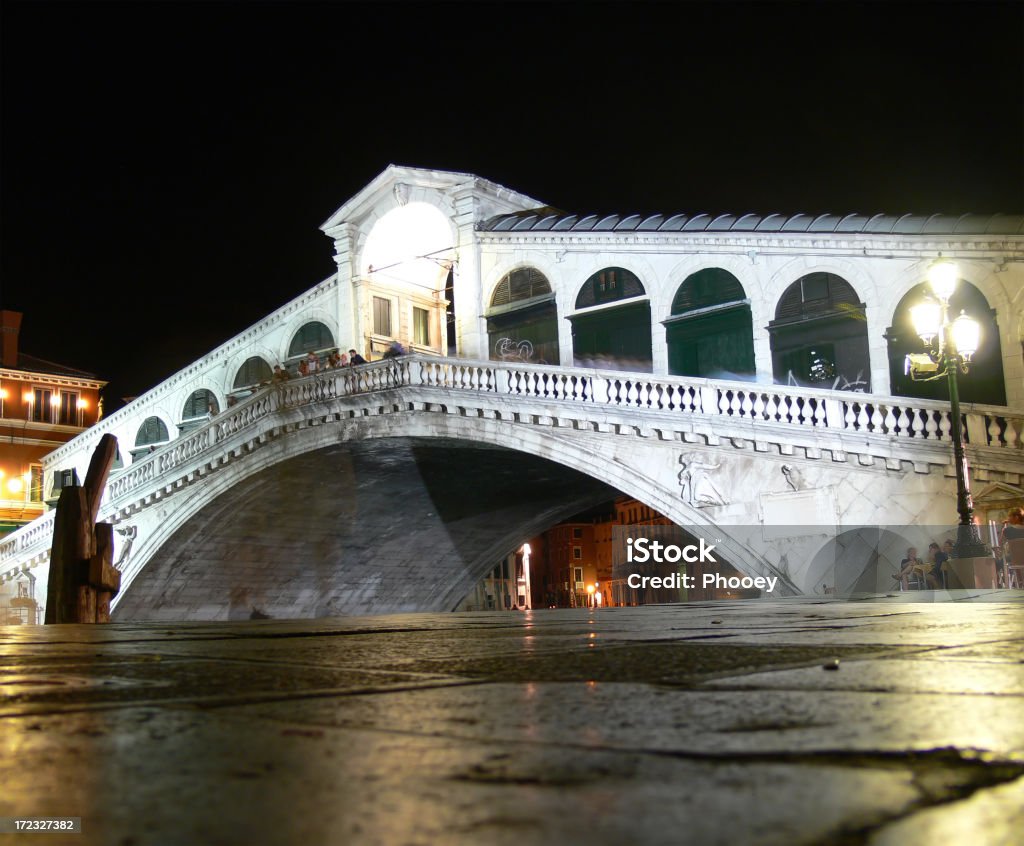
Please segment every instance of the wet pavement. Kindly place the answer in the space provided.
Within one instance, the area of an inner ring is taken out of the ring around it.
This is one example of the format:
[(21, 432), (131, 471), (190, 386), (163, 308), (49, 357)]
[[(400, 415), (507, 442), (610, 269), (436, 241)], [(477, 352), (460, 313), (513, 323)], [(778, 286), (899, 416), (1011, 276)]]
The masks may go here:
[(0, 835), (0, 842), (88, 844), (566, 844), (853, 844), (1020, 843), (1024, 825), (1024, 593), (1007, 591), (955, 596), (960, 601), (910, 602), (907, 594), (859, 602), (789, 600), (523, 613), (418, 615), (297, 621), (1, 628), (0, 640), (0, 817), (82, 817), (82, 834)]

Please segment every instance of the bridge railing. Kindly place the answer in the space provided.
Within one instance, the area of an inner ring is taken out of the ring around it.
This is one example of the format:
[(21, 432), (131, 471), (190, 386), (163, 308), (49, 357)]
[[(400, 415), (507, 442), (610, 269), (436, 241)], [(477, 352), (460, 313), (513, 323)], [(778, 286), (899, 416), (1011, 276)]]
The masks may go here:
[[(657, 376), (620, 371), (604, 371), (499, 362), (478, 362), (410, 357), (412, 383), (441, 388), (477, 391), (623, 408), (709, 416), (841, 431), (849, 431), (907, 439), (949, 441), (951, 436), (951, 413), (948, 403), (910, 398), (697, 378)], [(1024, 414), (993, 406), (961, 405), (966, 441), (974, 446), (1021, 448), (1024, 443)]]
[[(750, 383), (490, 361), (471, 361), (411, 355), (358, 367), (324, 371), (264, 388), (237, 405), (111, 476), (104, 504), (110, 504), (146, 488), (163, 475), (216, 450), (225, 440), (254, 428), (258, 421), (278, 410), (300, 408), (341, 398), (406, 387), (488, 394), (581, 404), (587, 406), (678, 414), (882, 436), (908, 441), (950, 441), (951, 421), (948, 403), (907, 398)], [(966, 405), (962, 415), (967, 440), (971, 446), (1018, 450), (1024, 446), (1024, 414), (999, 407)], [(53, 531), (53, 511), (6, 537), (0, 545), (0, 566), (12, 559), (19, 560), (48, 544)]]

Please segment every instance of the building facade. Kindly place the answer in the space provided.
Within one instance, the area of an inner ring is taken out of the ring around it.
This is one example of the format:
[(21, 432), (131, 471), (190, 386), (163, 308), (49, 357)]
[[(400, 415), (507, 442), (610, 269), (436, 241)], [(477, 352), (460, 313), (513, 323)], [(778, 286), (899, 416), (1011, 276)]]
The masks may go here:
[[(2, 358), (0, 362), (0, 538), (41, 516), (47, 509), (47, 498), (58, 496), (62, 485), (76, 478), (74, 467), (47, 480), (44, 469), (44, 457), (97, 422), (101, 414), (100, 391), (105, 384), (91, 374), (24, 353), (18, 348), (22, 316), (18, 311), (0, 311), (0, 332), (2, 336)], [(0, 581), (0, 625), (37, 622), (36, 577), (29, 572), (18, 572)]]

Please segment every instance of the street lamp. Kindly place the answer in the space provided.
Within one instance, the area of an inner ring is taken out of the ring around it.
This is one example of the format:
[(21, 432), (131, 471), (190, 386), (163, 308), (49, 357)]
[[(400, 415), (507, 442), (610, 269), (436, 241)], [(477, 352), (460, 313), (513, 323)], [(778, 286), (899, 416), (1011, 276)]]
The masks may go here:
[(959, 519), (954, 555), (957, 559), (988, 557), (991, 551), (982, 543), (973, 519), (973, 506), (969, 486), (969, 478), (964, 447), (957, 381), (957, 370), (967, 375), (972, 356), (977, 351), (980, 340), (980, 325), (963, 311), (953, 320), (949, 320), (949, 301), (956, 288), (959, 277), (958, 266), (950, 260), (940, 259), (932, 264), (928, 274), (931, 290), (937, 300), (926, 295), (926, 299), (910, 309), (911, 321), (926, 347), (926, 354), (911, 354), (906, 357), (905, 372), (915, 381), (930, 381), (945, 377), (948, 381), (951, 410), (951, 436), (953, 441), (957, 486), (957, 507)]

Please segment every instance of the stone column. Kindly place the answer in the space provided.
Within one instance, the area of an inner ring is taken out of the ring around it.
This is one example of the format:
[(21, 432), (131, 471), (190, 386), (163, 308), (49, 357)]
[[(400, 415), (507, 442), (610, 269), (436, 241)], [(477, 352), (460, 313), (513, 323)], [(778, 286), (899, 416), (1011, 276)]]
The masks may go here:
[(890, 324), (893, 315), (883, 315), (879, 306), (868, 304), (866, 308), (869, 359), (870, 363), (870, 384), (871, 392), (875, 394), (891, 395), (891, 386), (888, 356), (888, 343), (885, 338), (886, 331)]
[(752, 331), (756, 382), (760, 384), (774, 384), (774, 377), (770, 340), (770, 335), (767, 326), (773, 315), (767, 311), (762, 300), (751, 298)]
[(356, 294), (356, 281), (358, 277), (358, 270), (356, 266), (356, 246), (358, 231), (353, 224), (343, 223), (329, 231), (329, 235), (334, 238), (335, 254), (334, 258), (337, 268), (336, 317), (340, 336), (336, 339), (339, 349), (360, 348), (360, 336), (358, 314), (358, 298)]
[(454, 287), (457, 351), (459, 356), (475, 359), (487, 359), (486, 321), (482, 316), (483, 310), (480, 274), (481, 270), (480, 249), (475, 233), (476, 213), (476, 199), (470, 185), (452, 194), (455, 211), (454, 224), (457, 231), (457, 247), (458, 261), (454, 271)]

